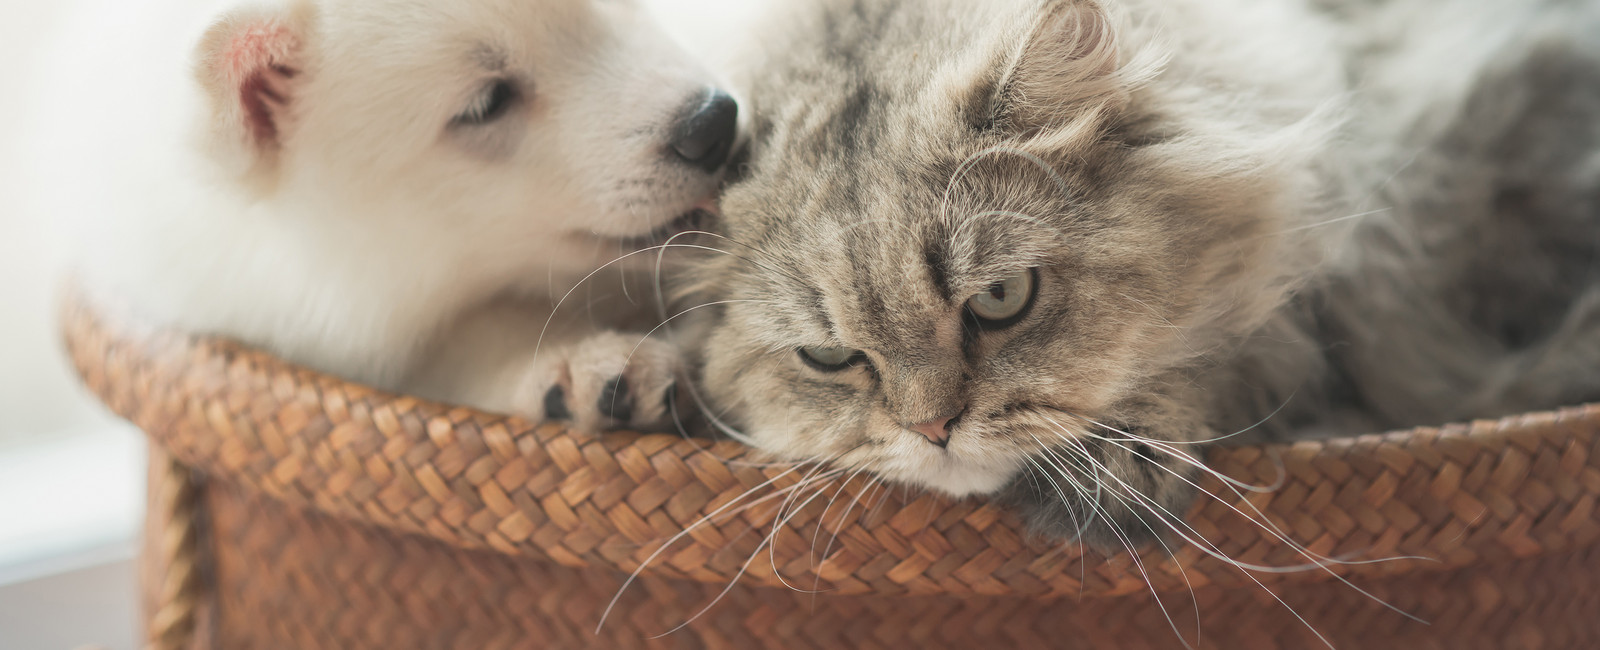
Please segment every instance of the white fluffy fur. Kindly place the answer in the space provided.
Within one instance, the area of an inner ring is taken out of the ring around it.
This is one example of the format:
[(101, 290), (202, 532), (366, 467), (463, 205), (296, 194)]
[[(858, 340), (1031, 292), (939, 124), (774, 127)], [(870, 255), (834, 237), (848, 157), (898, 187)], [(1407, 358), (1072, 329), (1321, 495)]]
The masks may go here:
[[(661, 31), (643, 9), (626, 0), (295, 0), (243, 7), (201, 0), (159, 0), (152, 2), (103, 2), (59, 53), (38, 148), (48, 211), (78, 221), (83, 276), (93, 290), (125, 302), (163, 325), (242, 339), (304, 364), (380, 386), (540, 417), (539, 395), (527, 395), (529, 376), (566, 372), (534, 367), (534, 344), (556, 359), (592, 326), (626, 322), (629, 306), (598, 281), (577, 300), (576, 318), (559, 318), (539, 343), (552, 303), (587, 273), (635, 248), (620, 240), (648, 233), (709, 198), (716, 177), (662, 161), (663, 131), (689, 98), (714, 84), (710, 75)], [(294, 36), (280, 51), (297, 74), (282, 81), (287, 105), (276, 112), (277, 139), (262, 145), (240, 129), (237, 86), (215, 68), (238, 30), (264, 27)], [(507, 118), (473, 130), (449, 126), (493, 78), (496, 64), (527, 88)]]

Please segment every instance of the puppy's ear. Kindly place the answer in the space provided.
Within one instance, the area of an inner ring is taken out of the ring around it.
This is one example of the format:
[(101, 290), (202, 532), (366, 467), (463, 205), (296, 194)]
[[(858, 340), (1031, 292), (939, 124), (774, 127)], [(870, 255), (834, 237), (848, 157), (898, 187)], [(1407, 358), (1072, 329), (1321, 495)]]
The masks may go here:
[(1121, 72), (1121, 63), (1112, 21), (1102, 6), (1094, 0), (1050, 0), (1034, 15), (1029, 33), (1018, 49), (1012, 50), (995, 90), (992, 114), (998, 125), (1013, 130), (1050, 129), (1067, 125), (1081, 117), (1126, 103), (1131, 86)]
[(211, 140), (218, 153), (235, 160), (245, 171), (273, 168), (287, 133), (294, 127), (295, 108), (302, 99), (296, 95), (304, 70), (304, 43), (310, 27), (310, 9), (298, 2), (292, 5), (235, 9), (209, 27), (198, 47), (195, 73), (210, 102)]

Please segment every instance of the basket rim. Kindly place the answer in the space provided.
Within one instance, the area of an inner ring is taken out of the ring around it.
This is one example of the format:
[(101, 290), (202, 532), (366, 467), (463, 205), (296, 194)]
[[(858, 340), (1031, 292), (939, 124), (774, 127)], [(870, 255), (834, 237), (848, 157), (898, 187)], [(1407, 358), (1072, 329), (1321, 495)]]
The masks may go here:
[[(1185, 518), (1192, 533), (1207, 544), (1113, 555), (1030, 537), (1015, 518), (988, 503), (870, 487), (862, 477), (802, 483), (804, 467), (763, 463), (756, 452), (735, 442), (625, 433), (596, 437), (541, 423), (381, 391), (293, 365), (239, 343), (154, 328), (69, 287), (61, 309), (64, 343), (82, 380), (112, 411), (135, 424), (174, 458), (209, 477), (292, 505), (459, 547), (583, 566), (723, 583), (736, 580), (841, 593), (1090, 596), (1190, 590), (1207, 584), (1234, 585), (1388, 576), (1570, 551), (1600, 541), (1600, 405), (1328, 440), (1214, 449), (1207, 464), (1246, 485), (1282, 484), (1270, 492), (1227, 493), (1223, 482), (1207, 478), (1200, 486), (1223, 499), (1200, 499)], [(1211, 553), (1266, 567), (1306, 564), (1303, 548), (1329, 558), (1411, 558), (1283, 573), (1244, 571)], [(1239, 512), (1260, 513), (1273, 527), (1246, 520)], [(1285, 544), (1274, 528), (1301, 545)]]

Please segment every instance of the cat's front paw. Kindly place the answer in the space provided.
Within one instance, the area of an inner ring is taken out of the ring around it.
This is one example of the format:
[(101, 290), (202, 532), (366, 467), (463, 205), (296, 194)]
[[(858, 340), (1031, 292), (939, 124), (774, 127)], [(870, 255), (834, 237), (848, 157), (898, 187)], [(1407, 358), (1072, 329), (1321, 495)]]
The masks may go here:
[(683, 366), (681, 354), (676, 345), (637, 334), (603, 331), (566, 346), (542, 351), (516, 391), (522, 412), (538, 419), (569, 421), (575, 429), (590, 432), (618, 429), (649, 431), (667, 430), (673, 427), (677, 385)]
[(1182, 521), (1199, 490), (1196, 486), (1202, 456), (1195, 443), (1210, 437), (1206, 429), (1169, 436), (1147, 426), (1107, 423), (1076, 439), (1034, 459), (1006, 491), (1005, 500), (1018, 510), (1030, 530), (1043, 536), (1080, 542), (1103, 552), (1136, 551), (1159, 540), (1177, 539), (1176, 531), (1192, 537)]

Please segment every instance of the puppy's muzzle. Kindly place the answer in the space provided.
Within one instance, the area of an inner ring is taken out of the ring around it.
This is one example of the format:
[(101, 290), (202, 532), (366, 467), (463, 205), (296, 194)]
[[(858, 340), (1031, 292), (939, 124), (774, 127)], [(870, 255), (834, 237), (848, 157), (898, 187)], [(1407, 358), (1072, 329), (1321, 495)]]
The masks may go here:
[(714, 173), (726, 163), (737, 133), (738, 104), (732, 97), (720, 89), (711, 88), (702, 96), (690, 103), (675, 127), (670, 145), (670, 154), (679, 160), (709, 173)]

